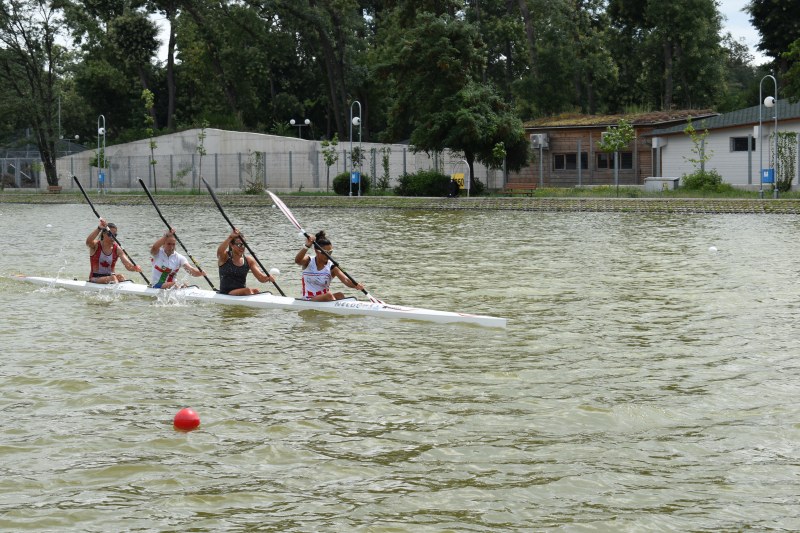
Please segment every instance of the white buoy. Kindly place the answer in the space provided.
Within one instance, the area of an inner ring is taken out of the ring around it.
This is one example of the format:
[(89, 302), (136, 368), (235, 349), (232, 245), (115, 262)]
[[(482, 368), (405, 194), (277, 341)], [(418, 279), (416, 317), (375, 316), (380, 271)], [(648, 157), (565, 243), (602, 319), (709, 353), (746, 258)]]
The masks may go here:
[(276, 268), (272, 268), (268, 271), (271, 276), (276, 277), (280, 275), (280, 270)]
[(708, 250), (712, 253), (716, 253), (717, 252), (717, 248), (714, 246), (710, 246)]

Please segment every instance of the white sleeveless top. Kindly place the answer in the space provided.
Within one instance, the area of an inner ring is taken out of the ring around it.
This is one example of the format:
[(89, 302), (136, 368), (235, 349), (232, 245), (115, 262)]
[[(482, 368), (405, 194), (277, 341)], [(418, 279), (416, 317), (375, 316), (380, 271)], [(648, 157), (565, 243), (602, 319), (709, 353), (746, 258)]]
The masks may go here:
[(309, 264), (302, 272), (302, 294), (303, 298), (308, 299), (329, 292), (330, 285), (332, 277), (331, 271), (332, 263), (329, 259), (321, 269), (317, 269), (315, 257), (311, 257)]

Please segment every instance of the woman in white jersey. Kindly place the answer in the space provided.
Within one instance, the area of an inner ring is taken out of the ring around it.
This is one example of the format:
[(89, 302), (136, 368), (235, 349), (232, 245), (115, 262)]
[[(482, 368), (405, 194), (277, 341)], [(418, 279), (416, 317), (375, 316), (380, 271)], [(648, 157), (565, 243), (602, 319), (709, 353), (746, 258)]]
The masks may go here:
[(193, 276), (198, 277), (205, 275), (205, 272), (191, 265), (188, 261), (186, 257), (176, 252), (177, 239), (174, 229), (170, 227), (169, 231), (165, 233), (162, 237), (155, 241), (150, 250), (153, 272), (151, 278), (151, 287), (156, 288), (167, 289), (173, 287), (176, 283), (175, 278), (181, 267)]
[[(353, 283), (319, 248), (323, 249), (330, 255), (333, 250), (332, 244), (327, 238), (324, 231), (320, 231), (314, 236), (308, 236), (305, 244), (297, 254), (294, 261), (303, 268), (302, 277), (302, 297), (307, 300), (320, 301), (338, 300), (344, 298), (344, 294), (340, 292), (330, 293), (330, 287), (331, 280), (334, 275), (347, 287), (361, 290), (365, 289), (360, 283)], [(313, 256), (306, 254), (312, 247), (316, 248)], [(317, 246), (313, 246), (316, 241)]]

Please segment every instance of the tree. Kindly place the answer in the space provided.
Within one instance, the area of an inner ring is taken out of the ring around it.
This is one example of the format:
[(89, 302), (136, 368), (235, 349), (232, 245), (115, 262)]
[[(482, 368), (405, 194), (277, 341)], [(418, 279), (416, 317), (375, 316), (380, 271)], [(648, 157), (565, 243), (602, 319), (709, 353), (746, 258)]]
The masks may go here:
[(409, 134), (414, 151), (440, 152), (446, 149), (463, 151), (470, 171), (470, 176), (474, 176), (474, 160), (493, 162), (493, 147), (502, 141), (506, 149), (508, 168), (519, 169), (527, 160), (527, 146), (521, 121), (513, 113), (509, 105), (500, 97), (491, 85), (479, 82), (484, 65), (481, 41), (473, 26), (464, 21), (446, 14), (418, 13), (414, 25), (385, 36), (379, 73), (386, 79), (396, 83), (395, 99), (389, 115), (389, 134), (396, 139)]
[(787, 72), (791, 66), (791, 58), (787, 58), (782, 55), (789, 50), (791, 43), (800, 38), (800, 3), (796, 0), (750, 0), (745, 9), (750, 15), (750, 22), (758, 31), (761, 38), (756, 48), (773, 58), (779, 74)]
[(0, 5), (0, 78), (19, 103), (17, 110), (33, 130), (48, 184), (55, 187), (59, 180), (56, 170), (56, 145), (57, 140), (56, 93), (59, 81), (59, 70), (62, 66), (66, 51), (55, 42), (62, 36), (62, 20), (59, 12), (51, 3), (44, 0), (4, 0)]
[(327, 139), (322, 141), (322, 152), (326, 167), (326, 192), (329, 188), (329, 181), (330, 167), (337, 162), (339, 157), (337, 148), (338, 146), (338, 134), (334, 134), (333, 138), (329, 142)]
[(788, 61), (790, 61), (792, 65), (787, 72), (784, 79), (784, 93), (795, 101), (800, 100), (800, 38), (791, 44), (788, 51), (784, 55)]
[(599, 144), (600, 150), (607, 153), (614, 153), (614, 178), (618, 196), (619, 184), (619, 151), (628, 146), (635, 137), (635, 131), (632, 125), (624, 119), (620, 119), (615, 127), (608, 127)]
[(668, 2), (629, 0), (610, 0), (608, 9), (615, 32), (614, 52), (623, 64), (620, 86), (617, 91), (620, 104), (637, 102), (646, 106), (669, 110), (676, 106), (686, 108), (709, 106), (715, 102), (724, 83), (723, 74), (724, 54), (720, 44), (721, 17), (714, 0), (675, 0)]

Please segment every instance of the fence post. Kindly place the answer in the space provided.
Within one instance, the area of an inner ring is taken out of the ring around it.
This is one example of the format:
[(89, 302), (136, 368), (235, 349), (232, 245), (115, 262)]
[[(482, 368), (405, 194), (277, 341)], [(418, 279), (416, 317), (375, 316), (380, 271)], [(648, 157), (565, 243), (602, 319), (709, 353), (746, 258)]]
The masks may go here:
[(214, 166), (215, 184), (215, 188), (219, 188), (219, 184), (218, 165), (218, 155), (216, 152), (214, 155)]
[(264, 187), (266, 188), (268, 187), (267, 168), (267, 153), (263, 151), (263, 159), (264, 163), (263, 168), (263, 175)]
[(238, 169), (238, 178), (239, 186), (241, 189), (243, 185), (242, 180), (242, 153), (238, 151), (237, 155)]
[(292, 152), (290, 149), (289, 154), (289, 189), (292, 189), (293, 173), (293, 161)]

